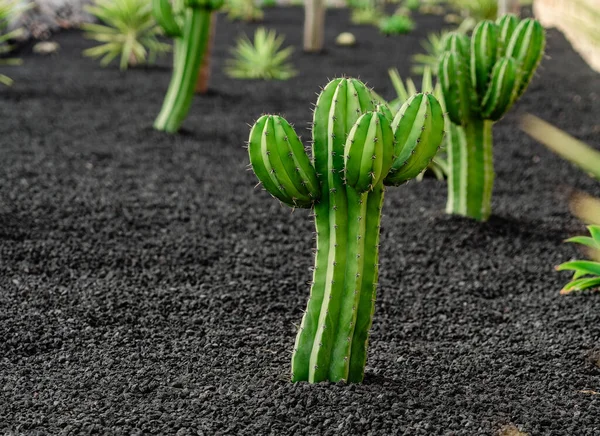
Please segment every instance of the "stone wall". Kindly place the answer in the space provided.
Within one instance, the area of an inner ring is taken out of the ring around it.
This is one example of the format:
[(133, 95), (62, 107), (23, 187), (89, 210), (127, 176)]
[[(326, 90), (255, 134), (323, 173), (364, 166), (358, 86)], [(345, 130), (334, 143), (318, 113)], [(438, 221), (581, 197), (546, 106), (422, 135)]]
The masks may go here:
[(600, 72), (600, 0), (535, 0), (533, 6), (534, 14), (545, 27), (555, 27), (560, 30), (592, 68)]

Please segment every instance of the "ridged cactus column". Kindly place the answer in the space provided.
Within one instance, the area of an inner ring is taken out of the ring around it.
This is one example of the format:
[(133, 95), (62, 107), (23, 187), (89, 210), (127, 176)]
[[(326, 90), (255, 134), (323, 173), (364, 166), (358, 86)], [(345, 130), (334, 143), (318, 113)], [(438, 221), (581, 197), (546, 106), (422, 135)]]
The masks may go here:
[(470, 39), (462, 34), (450, 34), (445, 41), (445, 52), (439, 64), (439, 76), (447, 112), (452, 123), (447, 141), (448, 165), (448, 192), (447, 213), (463, 215), (480, 221), (486, 221), (491, 213), (491, 201), (494, 178), (492, 129), (494, 122), (498, 121), (524, 92), (531, 80), (542, 58), (545, 44), (545, 32), (537, 20), (527, 19), (520, 22), (514, 15), (506, 15), (496, 22), (484, 21), (477, 25)]
[(440, 104), (432, 95), (418, 94), (407, 101), (393, 120), (386, 108), (377, 106), (369, 89), (359, 80), (340, 78), (329, 83), (319, 96), (314, 113), (312, 164), (293, 128), (281, 116), (263, 115), (252, 128), (249, 141), (249, 154), (253, 169), (267, 191), (284, 203), (294, 207), (314, 208), (317, 237), (315, 265), (309, 302), (296, 339), (292, 360), (292, 381), (337, 381), (362, 382), (367, 354), (368, 334), (372, 323), (378, 274), (379, 232), (385, 185), (399, 185), (418, 175), (433, 158), (442, 140), (444, 121)]
[(181, 11), (174, 11), (174, 4), (167, 0), (153, 0), (153, 10), (155, 17), (168, 36), (174, 37), (175, 41), (173, 74), (162, 108), (154, 124), (155, 129), (172, 133), (177, 132), (188, 113), (192, 101), (201, 64), (206, 53), (210, 38), (212, 13), (222, 6), (224, 0), (182, 0), (181, 5)]

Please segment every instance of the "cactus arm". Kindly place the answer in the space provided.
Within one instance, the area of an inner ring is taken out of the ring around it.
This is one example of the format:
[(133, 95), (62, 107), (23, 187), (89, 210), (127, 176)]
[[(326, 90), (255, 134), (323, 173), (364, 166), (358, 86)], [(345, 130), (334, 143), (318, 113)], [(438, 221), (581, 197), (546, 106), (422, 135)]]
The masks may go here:
[[(294, 159), (294, 153), (289, 150), (290, 142), (282, 126), (281, 118), (277, 117), (270, 117), (267, 132), (265, 130), (263, 144), (267, 145), (263, 149), (267, 159), (271, 162), (274, 174), (285, 188), (286, 193), (291, 196), (294, 204), (305, 204), (312, 205), (313, 198), (312, 193), (308, 192), (306, 188), (306, 182), (302, 178), (299, 171), (296, 171), (296, 162)], [(268, 140), (270, 135), (274, 135), (274, 140)]]
[(456, 124), (461, 125), (469, 119), (472, 111), (471, 107), (472, 95), (470, 76), (467, 63), (463, 56), (458, 52), (452, 51), (444, 54), (439, 64), (439, 77), (445, 104), (448, 115), (451, 121)]
[(486, 119), (497, 121), (510, 109), (515, 100), (515, 96), (518, 90), (517, 64), (512, 58), (502, 58), (494, 67), (491, 80), (490, 85), (482, 103), (482, 116)]
[[(369, 134), (371, 120), (373, 120), (372, 115), (370, 114), (366, 116), (362, 116), (352, 128), (349, 135), (344, 153), (345, 165), (345, 178), (348, 185), (352, 186), (361, 193), (367, 190), (366, 186), (362, 189), (358, 189), (359, 180), (363, 163), (363, 155), (367, 153), (363, 146), (367, 142), (366, 139)], [(371, 146), (374, 137), (371, 137)]]
[(265, 157), (263, 150), (264, 129), (268, 127), (268, 116), (263, 116), (256, 121), (251, 130), (248, 146), (248, 150), (251, 164), (254, 171), (260, 181), (267, 191), (280, 200), (285, 203), (292, 200), (280, 189), (280, 183), (272, 177), (270, 162)]
[(316, 103), (313, 120), (313, 152), (314, 166), (321, 185), (321, 198), (315, 205), (316, 247), (314, 271), (309, 300), (296, 338), (292, 360), (292, 381), (309, 381), (310, 375), (310, 357), (313, 349), (314, 339), (319, 323), (319, 319), (327, 281), (329, 252), (331, 247), (329, 243), (330, 237), (329, 212), (330, 208), (330, 191), (327, 166), (328, 158), (328, 132), (329, 124), (328, 120), (337, 86), (341, 79), (336, 79), (328, 84), (322, 91)]
[(305, 152), (304, 147), (291, 125), (284, 119), (279, 117), (279, 122), (277, 128), (277, 132), (279, 136), (287, 145), (287, 155), (292, 158), (290, 164), (294, 167), (290, 169), (296, 172), (301, 186), (305, 187), (308, 195), (314, 199), (320, 198), (320, 188), (316, 173), (308, 157)]
[(467, 183), (467, 144), (463, 128), (451, 122), (448, 131), (446, 153), (447, 151), (448, 175), (448, 193), (446, 213), (456, 213), (462, 215), (466, 215)]
[(545, 45), (545, 31), (538, 21), (530, 19), (524, 19), (517, 27), (513, 33), (506, 51), (506, 55), (515, 59), (519, 65), (521, 73), (519, 88), (516, 94), (515, 99), (519, 98), (523, 93), (529, 84), (543, 56)]
[[(331, 366), (329, 377), (330, 381), (348, 380), (351, 357), (354, 352), (352, 341), (355, 330), (355, 324), (360, 311), (365, 308), (359, 305), (361, 294), (365, 262), (376, 262), (377, 255), (373, 251), (374, 247), (367, 246), (367, 226), (377, 217), (367, 212), (371, 201), (370, 191), (379, 189), (383, 178), (391, 166), (393, 155), (393, 134), (390, 123), (382, 112), (376, 111), (362, 115), (351, 130), (345, 145), (346, 163), (353, 160), (361, 162), (347, 171), (348, 176), (346, 190), (348, 201), (348, 240), (347, 263), (344, 292), (337, 331), (332, 353)], [(372, 289), (372, 281), (366, 286)], [(372, 313), (370, 305), (367, 312)]]
[(501, 58), (505, 56), (506, 50), (509, 42), (518, 24), (518, 19), (515, 15), (511, 14), (507, 14), (499, 18), (496, 22), (498, 29), (498, 58)]
[(172, 37), (182, 37), (182, 29), (180, 25), (177, 21), (173, 13), (173, 8), (169, 0), (152, 0), (153, 14), (157, 22), (163, 29), (166, 35)]
[(396, 157), (391, 169), (384, 182), (387, 185), (396, 186), (414, 178), (422, 172), (432, 160), (439, 149), (443, 138), (444, 120), (442, 108), (436, 98), (431, 94), (417, 94), (410, 99), (400, 111), (392, 123), (392, 127), (395, 133), (396, 147)]
[(481, 21), (475, 28), (471, 40), (470, 64), (471, 70), (471, 80), (479, 98), (480, 102), (485, 95), (492, 71), (496, 62), (497, 48), (497, 32), (496, 25), (490, 21)]
[(320, 194), (315, 172), (295, 132), (286, 120), (278, 116), (266, 115), (259, 118), (251, 130), (248, 146), (248, 152), (253, 170), (267, 191), (284, 203), (294, 207), (312, 207), (313, 202), (318, 199)]
[[(307, 380), (312, 383), (328, 379), (330, 354), (339, 311), (340, 296), (344, 285), (347, 223), (338, 217), (347, 216), (347, 200), (342, 178), (343, 174), (344, 143), (348, 130), (347, 123), (356, 120), (359, 114), (355, 114), (353, 120), (344, 109), (348, 84), (345, 79), (336, 79), (328, 84), (323, 90), (318, 99), (313, 118), (313, 150), (314, 164), (321, 186), (321, 199), (315, 206), (315, 222), (317, 230), (317, 249), (311, 296), (297, 339), (292, 361), (292, 381)], [(351, 105), (361, 112), (356, 99), (351, 99)]]
[(379, 240), (380, 236), (380, 226), (384, 195), (384, 186), (380, 184), (368, 193), (365, 232), (363, 275), (353, 337), (352, 338), (351, 352), (347, 381), (353, 383), (359, 383), (363, 380), (366, 361), (369, 335), (374, 315), (378, 273)]
[[(342, 295), (344, 287), (347, 247), (348, 224), (347, 219), (347, 202), (346, 191), (343, 179), (344, 163), (344, 147), (347, 134), (349, 130), (347, 124), (352, 117), (348, 116), (347, 99), (358, 101), (358, 97), (353, 95), (348, 96), (348, 87), (353, 86), (346, 80), (342, 80), (336, 87), (332, 105), (327, 118), (333, 122), (328, 122), (327, 140), (327, 165), (328, 169), (325, 175), (329, 189), (329, 224), (330, 230), (328, 268), (318, 328), (315, 337), (310, 360), (310, 372), (309, 381), (317, 382), (327, 380), (329, 375), (332, 349), (338, 324)], [(352, 106), (357, 105), (353, 101)]]

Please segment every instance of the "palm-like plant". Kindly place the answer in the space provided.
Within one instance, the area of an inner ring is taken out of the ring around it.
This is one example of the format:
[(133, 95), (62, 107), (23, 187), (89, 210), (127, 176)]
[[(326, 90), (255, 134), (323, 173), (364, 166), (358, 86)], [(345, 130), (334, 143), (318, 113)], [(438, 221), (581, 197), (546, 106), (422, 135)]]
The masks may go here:
[(101, 58), (101, 65), (106, 66), (119, 56), (119, 66), (121, 70), (126, 70), (128, 66), (133, 66), (147, 62), (153, 63), (158, 55), (170, 50), (170, 46), (159, 41), (157, 37), (162, 31), (155, 21), (152, 12), (151, 2), (147, 0), (95, 0), (94, 5), (86, 7), (87, 11), (99, 19), (103, 24), (82, 24), (86, 37), (102, 43), (95, 47), (84, 50), (84, 55), (94, 58)]
[[(32, 5), (25, 5), (19, 0), (0, 0), (0, 56), (3, 56), (11, 52), (15, 47), (9, 42), (23, 35), (24, 29), (20, 28), (9, 30), (9, 26), (13, 19)], [(8, 65), (12, 66), (21, 64), (23, 60), (16, 58), (2, 58), (0, 61), (0, 65)], [(8, 86), (12, 85), (13, 80), (9, 77), (0, 73), (0, 83)]]
[(391, 15), (380, 20), (378, 26), (381, 33), (385, 35), (398, 35), (408, 33), (415, 29), (415, 22), (409, 16), (405, 15)]
[[(444, 52), (444, 45), (445, 39), (451, 31), (447, 30), (442, 30), (441, 32), (428, 34), (427, 38), (421, 41), (421, 45), (424, 50), (424, 53), (415, 54), (412, 58), (413, 64), (411, 71), (413, 74), (422, 75), (427, 67), (436, 74), (437, 74), (439, 60)], [(459, 27), (452, 31), (464, 34), (468, 33), (473, 28), (475, 24), (474, 20), (466, 19), (461, 23)]]
[[(590, 257), (596, 261), (574, 261), (563, 263), (557, 267), (557, 271), (570, 270), (575, 272), (571, 281), (561, 290), (561, 294), (593, 288), (600, 287), (600, 224), (600, 208), (600, 199), (581, 193), (576, 195), (572, 202), (572, 209), (579, 218), (589, 223), (596, 223), (588, 227), (591, 237), (574, 237), (566, 241), (582, 244), (590, 250)], [(530, 114), (526, 114), (522, 119), (521, 128), (528, 134), (562, 157), (568, 160), (585, 171), (593, 178), (600, 180), (600, 152), (544, 121)]]
[(268, 30), (261, 27), (256, 30), (254, 37), (254, 44), (245, 34), (238, 39), (236, 47), (232, 49), (233, 58), (228, 60), (225, 71), (231, 78), (244, 79), (285, 80), (294, 77), (297, 73), (292, 64), (288, 61), (293, 51), (293, 47), (288, 47), (280, 49), (285, 39), (283, 35), (279, 35), (273, 30)]
[[(600, 261), (587, 261), (577, 260), (564, 263), (555, 268), (559, 271), (575, 271), (572, 280), (561, 290), (561, 294), (567, 294), (574, 291), (581, 291), (594, 288), (600, 288)], [(583, 245), (590, 249), (592, 258), (600, 259), (600, 226), (594, 225), (588, 226), (591, 237), (579, 236), (568, 239), (566, 242), (571, 242)]]

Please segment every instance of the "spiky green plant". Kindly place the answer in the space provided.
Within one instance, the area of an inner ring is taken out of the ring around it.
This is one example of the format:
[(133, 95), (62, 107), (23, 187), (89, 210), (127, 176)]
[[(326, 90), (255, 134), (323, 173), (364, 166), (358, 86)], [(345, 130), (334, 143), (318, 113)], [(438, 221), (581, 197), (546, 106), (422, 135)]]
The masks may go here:
[[(422, 75), (426, 68), (430, 68), (435, 75), (437, 73), (439, 61), (445, 50), (445, 40), (451, 32), (450, 30), (443, 30), (437, 33), (429, 33), (426, 39), (422, 40), (420, 44), (424, 50), (424, 53), (420, 53), (413, 55), (412, 60), (413, 64), (411, 71), (413, 74)], [(471, 20), (464, 20), (453, 32), (465, 34), (472, 30), (473, 26)]]
[(484, 20), (495, 20), (498, 16), (498, 0), (450, 0), (449, 3), (453, 8), (461, 12), (464, 16), (473, 18), (477, 22)]
[(350, 21), (356, 25), (376, 25), (385, 17), (384, 2), (381, 0), (356, 0), (349, 3), (351, 11)]
[(368, 337), (373, 318), (378, 272), (379, 231), (385, 186), (397, 186), (417, 176), (434, 156), (442, 139), (444, 120), (442, 108), (434, 96), (423, 94), (412, 96), (394, 118), (387, 107), (375, 104), (376, 98), (365, 85), (356, 79), (342, 78), (331, 81), (321, 92), (315, 107), (312, 134), (312, 163), (295, 131), (285, 119), (272, 115), (263, 116), (253, 125), (249, 140), (249, 154), (252, 168), (267, 191), (284, 203), (293, 207), (314, 208), (317, 237), (315, 266), (309, 302), (297, 336), (292, 359), (292, 381), (320, 382), (326, 380), (335, 381), (362, 382), (366, 362)]
[(452, 123), (447, 140), (448, 170), (448, 192), (447, 213), (463, 215), (480, 221), (486, 221), (491, 213), (491, 202), (494, 176), (492, 145), (492, 125), (502, 117), (525, 91), (542, 58), (545, 44), (545, 31), (537, 20), (527, 19), (520, 22), (515, 16), (507, 15), (495, 22), (482, 20), (475, 28), (471, 39), (464, 35), (455, 33), (448, 36), (445, 42), (445, 52), (440, 61), (438, 73), (447, 112)]
[[(589, 228), (592, 238), (582, 237), (571, 238), (566, 242), (575, 242), (587, 246), (590, 250), (590, 257), (598, 262), (569, 262), (559, 266), (557, 270), (575, 270), (575, 275), (572, 281), (564, 287), (561, 293), (565, 294), (575, 290), (582, 290), (594, 287), (600, 287), (600, 245), (600, 199), (588, 195), (584, 193), (576, 193), (571, 202), (571, 207), (575, 215), (585, 222), (592, 224)], [(521, 128), (528, 134), (562, 157), (568, 160), (586, 172), (593, 178), (600, 180), (600, 152), (590, 146), (548, 123), (530, 114), (526, 114), (522, 119)], [(591, 273), (594, 277), (583, 277)]]
[(174, 4), (167, 0), (152, 0), (153, 12), (156, 19), (167, 35), (175, 39), (174, 66), (172, 77), (162, 108), (154, 124), (155, 129), (171, 133), (177, 132), (188, 113), (192, 101), (201, 64), (206, 53), (210, 38), (212, 14), (222, 6), (224, 0), (183, 0)]
[[(572, 280), (561, 290), (561, 294), (567, 294), (576, 291), (581, 291), (594, 288), (600, 288), (600, 262), (596, 261), (587, 261), (577, 260), (563, 263), (557, 267), (557, 271), (575, 271)], [(571, 238), (566, 241), (580, 244), (585, 246), (592, 251), (592, 255), (598, 257), (600, 254), (600, 226), (594, 225), (588, 226), (591, 237), (578, 236)]]
[(100, 58), (102, 67), (108, 65), (118, 57), (120, 70), (125, 70), (129, 67), (144, 63), (148, 60), (152, 63), (159, 54), (169, 51), (171, 46), (159, 41), (157, 37), (162, 33), (153, 16), (151, 3), (146, 0), (95, 0), (93, 4), (85, 7), (88, 12), (100, 20), (103, 24), (84, 23), (81, 27), (85, 32), (83, 36), (102, 43), (100, 45), (84, 50), (83, 55), (95, 58)]
[[(433, 94), (440, 103), (445, 113), (445, 109), (440, 84), (433, 85), (432, 70), (426, 66), (422, 77), (421, 90), (418, 90), (413, 80), (410, 77), (403, 81), (397, 69), (393, 68), (388, 70), (389, 76), (397, 95), (396, 99), (392, 100), (388, 105), (393, 115), (396, 114), (405, 102), (414, 94), (418, 92)], [(445, 145), (442, 143), (440, 150), (429, 164), (426, 169), (432, 172), (438, 180), (444, 180), (447, 170), (447, 162), (443, 154), (445, 151)], [(415, 178), (418, 181), (422, 181), (425, 171)], [(448, 130), (450, 122), (445, 117), (445, 130)]]
[(289, 59), (293, 51), (293, 47), (288, 47), (280, 49), (285, 39), (284, 35), (279, 35), (273, 30), (268, 30), (262, 27), (256, 30), (254, 37), (254, 44), (245, 34), (238, 39), (236, 47), (232, 50), (233, 58), (228, 60), (225, 71), (231, 78), (244, 79), (285, 80), (294, 77), (297, 73), (289, 61)]
[(378, 25), (380, 32), (385, 35), (396, 35), (403, 34), (411, 32), (415, 27), (415, 23), (413, 19), (408, 16), (404, 15), (392, 15), (381, 19)]
[(256, 3), (254, 0), (225, 0), (224, 7), (228, 19), (233, 21), (235, 20), (239, 20), (247, 22), (251, 22), (262, 21), (264, 14), (261, 8)]
[[(13, 51), (14, 47), (10, 42), (14, 39), (21, 37), (25, 31), (22, 28), (10, 29), (11, 22), (21, 13), (33, 6), (33, 4), (25, 5), (19, 0), (0, 0), (0, 56), (4, 56)], [(0, 65), (14, 66), (22, 64), (22, 60), (18, 58), (0, 58)], [(13, 80), (9, 77), (0, 73), (0, 83), (8, 86), (12, 85)]]

